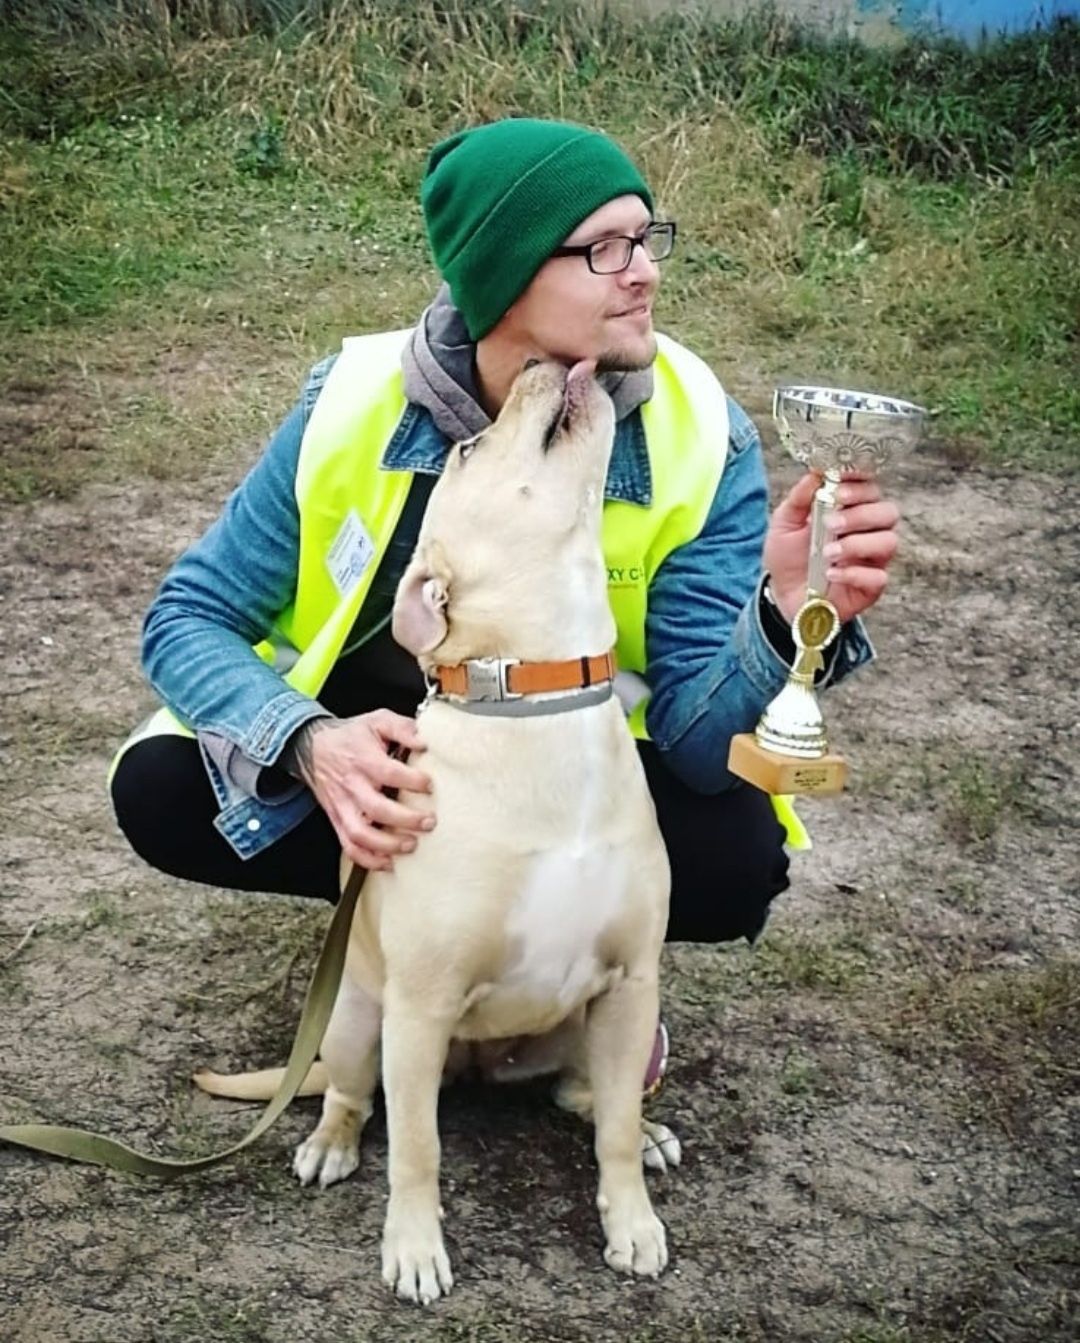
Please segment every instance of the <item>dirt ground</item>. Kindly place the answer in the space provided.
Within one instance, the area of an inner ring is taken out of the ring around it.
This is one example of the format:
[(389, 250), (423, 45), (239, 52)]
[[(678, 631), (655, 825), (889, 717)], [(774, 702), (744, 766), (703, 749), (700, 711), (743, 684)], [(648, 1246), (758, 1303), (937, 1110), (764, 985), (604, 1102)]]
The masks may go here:
[[(670, 1081), (653, 1108), (684, 1140), (683, 1169), (651, 1181), (673, 1262), (659, 1283), (621, 1281), (602, 1265), (589, 1134), (548, 1102), (545, 1088), (453, 1090), (443, 1097), (444, 1203), (458, 1285), (450, 1299), (425, 1312), (396, 1304), (378, 1279), (378, 1239), (385, 1198), (386, 1126), (375, 1116), (358, 1176), (324, 1194), (298, 1188), (288, 1170), (289, 1151), (312, 1125), (317, 1103), (300, 1101), (259, 1145), (228, 1166), (168, 1186), (0, 1149), (0, 1336), (9, 1343), (302, 1343), (310, 1341), (769, 1340), (815, 1343), (1043, 1343), (1080, 1337), (1080, 1068), (1074, 1046), (1080, 995), (1080, 908), (1075, 847), (1078, 648), (1075, 633), (1080, 508), (1075, 490), (1054, 477), (986, 475), (929, 446), (890, 477), (907, 519), (895, 587), (870, 622), (880, 662), (826, 699), (834, 741), (854, 766), (848, 794), (806, 806), (815, 839), (758, 947), (668, 949), (663, 996), (674, 1045)], [(283, 1059), (327, 911), (298, 901), (205, 891), (151, 873), (127, 850), (113, 823), (103, 783), (111, 751), (150, 703), (136, 662), (139, 617), (168, 562), (208, 519), (243, 462), (236, 460), (197, 485), (92, 486), (72, 499), (5, 508), (0, 531), (0, 632), (8, 660), (0, 694), (0, 1118), (83, 1124), (165, 1152), (191, 1154), (229, 1144), (253, 1122), (251, 1109), (195, 1095), (187, 1079), (195, 1065), (243, 1066)]]

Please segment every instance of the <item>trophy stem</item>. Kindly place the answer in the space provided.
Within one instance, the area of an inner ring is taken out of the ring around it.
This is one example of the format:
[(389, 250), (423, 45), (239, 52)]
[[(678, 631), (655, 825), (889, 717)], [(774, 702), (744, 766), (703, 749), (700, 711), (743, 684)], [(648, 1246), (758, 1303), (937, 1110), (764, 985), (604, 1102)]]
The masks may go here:
[(826, 572), (828, 567), (824, 555), (826, 540), (826, 518), (835, 506), (840, 479), (839, 473), (827, 471), (814, 496), (811, 515), (811, 534), (807, 586), (807, 597), (825, 597), (827, 588)]

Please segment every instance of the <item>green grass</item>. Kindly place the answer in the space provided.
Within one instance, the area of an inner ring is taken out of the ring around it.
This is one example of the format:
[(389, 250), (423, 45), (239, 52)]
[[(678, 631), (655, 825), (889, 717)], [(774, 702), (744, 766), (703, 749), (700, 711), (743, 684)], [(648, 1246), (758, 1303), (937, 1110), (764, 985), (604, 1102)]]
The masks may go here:
[(1039, 814), (1031, 796), (1031, 784), (1024, 764), (1012, 761), (1003, 762), (965, 755), (953, 761), (948, 771), (943, 819), (947, 829), (963, 845), (992, 839), (1006, 818), (1013, 815), (1030, 820), (1036, 820)]
[(754, 985), (785, 990), (805, 990), (828, 996), (845, 996), (861, 988), (873, 970), (873, 957), (858, 932), (845, 930), (816, 936), (793, 931), (776, 929), (755, 948), (749, 976)]
[(306, 366), (348, 333), (411, 322), (435, 286), (416, 197), (426, 151), (437, 138), (469, 122), (507, 114), (566, 115), (609, 129), (640, 159), (664, 211), (680, 220), (680, 246), (666, 270), (659, 321), (710, 359), (732, 391), (760, 412), (770, 384), (791, 377), (873, 386), (919, 400), (936, 410), (932, 434), (956, 459), (1070, 469), (1080, 428), (1075, 261), (1080, 252), (1080, 34), (1075, 23), (978, 49), (916, 41), (886, 52), (822, 38), (772, 16), (731, 23), (674, 15), (650, 23), (594, 7), (373, 2), (302, 7), (284, 0), (210, 0), (184, 7), (185, 20), (162, 28), (143, 5), (51, 3), (14, 6), (0, 42), (0, 357), (0, 406), (10, 403), (0, 498), (72, 493), (88, 479), (183, 475), (267, 432), (292, 399)]

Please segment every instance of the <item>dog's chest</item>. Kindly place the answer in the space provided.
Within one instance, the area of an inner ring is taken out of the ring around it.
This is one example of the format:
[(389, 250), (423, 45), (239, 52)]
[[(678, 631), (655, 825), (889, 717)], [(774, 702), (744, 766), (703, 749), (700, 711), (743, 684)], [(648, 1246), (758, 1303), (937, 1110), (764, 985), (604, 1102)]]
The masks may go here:
[(506, 927), (507, 958), (498, 988), (567, 1011), (597, 991), (608, 973), (600, 954), (603, 939), (625, 904), (627, 861), (624, 849), (605, 844), (577, 842), (541, 854), (531, 861), (509, 915)]
[[(476, 929), (478, 944), (485, 949), (482, 974), (470, 986), (456, 1033), (469, 1040), (544, 1033), (577, 1007), (609, 988), (651, 934), (653, 906), (665, 894), (654, 881), (655, 822), (635, 749), (616, 704), (610, 702), (576, 714), (528, 721), (503, 744), (513, 767), (502, 774), (478, 757), (457, 773), (470, 816), (482, 815), (493, 838), (485, 858), (469, 876), (484, 890), (485, 923)], [(458, 922), (453, 936), (465, 937)]]
[(480, 1039), (542, 1034), (552, 1029), (578, 1007), (608, 989), (622, 971), (621, 965), (608, 963), (605, 934), (622, 913), (629, 866), (624, 850), (609, 845), (572, 843), (536, 855), (523, 868), (520, 884), (509, 905), (504, 928), (502, 964), (497, 973), (475, 987), (455, 1033), (463, 1038)]

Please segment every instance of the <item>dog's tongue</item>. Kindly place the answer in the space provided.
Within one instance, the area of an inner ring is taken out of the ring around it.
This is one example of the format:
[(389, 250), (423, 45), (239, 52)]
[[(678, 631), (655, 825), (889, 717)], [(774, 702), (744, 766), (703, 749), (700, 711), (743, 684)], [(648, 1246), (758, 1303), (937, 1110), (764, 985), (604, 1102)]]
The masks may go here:
[(576, 382), (583, 381), (595, 375), (596, 367), (596, 362), (593, 358), (577, 361), (570, 369), (567, 376), (567, 388)]
[(590, 379), (594, 376), (596, 369), (596, 361), (591, 359), (577, 361), (569, 370), (566, 381), (564, 395), (563, 412), (564, 416), (570, 415), (581, 399), (582, 392)]

